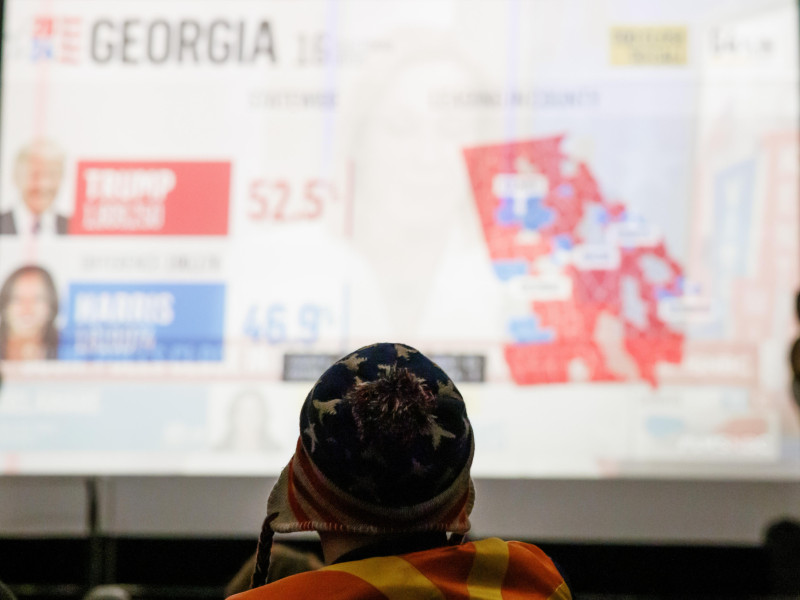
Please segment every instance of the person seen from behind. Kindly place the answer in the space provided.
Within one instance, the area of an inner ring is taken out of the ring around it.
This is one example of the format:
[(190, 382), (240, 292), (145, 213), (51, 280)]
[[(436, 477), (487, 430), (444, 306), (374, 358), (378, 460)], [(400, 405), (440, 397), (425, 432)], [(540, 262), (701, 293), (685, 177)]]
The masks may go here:
[[(537, 546), (494, 538), (465, 542), (475, 495), (470, 473), (474, 450), (473, 433), (461, 394), (447, 375), (433, 362), (408, 345), (381, 343), (355, 350), (330, 367), (312, 387), (300, 412), (300, 434), (295, 453), (270, 493), (250, 590), (231, 597), (240, 600), (325, 598), (343, 600), (381, 600), (403, 598), (489, 599), (494, 598), (571, 599), (570, 590), (552, 561)], [(318, 531), (326, 566), (318, 570), (297, 574), (276, 581), (269, 567), (274, 532)]]

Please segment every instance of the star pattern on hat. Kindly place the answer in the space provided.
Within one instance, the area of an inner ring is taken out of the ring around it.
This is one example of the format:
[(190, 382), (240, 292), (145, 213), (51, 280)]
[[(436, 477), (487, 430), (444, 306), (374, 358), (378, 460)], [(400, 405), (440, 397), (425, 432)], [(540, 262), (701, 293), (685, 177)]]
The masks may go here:
[(424, 465), (420, 463), (415, 459), (412, 459), (412, 472), (417, 476), (424, 476), (431, 469), (430, 465)]
[(311, 442), (311, 454), (315, 451), (318, 440), (316, 435), (314, 423), (310, 423), (303, 432), (307, 435)]
[(417, 353), (417, 351), (412, 348), (405, 346), (401, 344), (394, 344), (398, 359), (401, 358), (408, 360), (412, 353)]
[(460, 398), (460, 396), (456, 390), (453, 381), (448, 379), (446, 384), (442, 383), (441, 381), (437, 381), (438, 387), (438, 395), (442, 397), (442, 395), (456, 398)]
[(442, 438), (447, 438), (452, 439), (456, 437), (452, 432), (448, 431), (439, 425), (436, 421), (436, 417), (432, 415), (430, 424), (428, 427), (423, 433), (431, 436), (434, 450), (438, 449)]
[(321, 423), (325, 415), (336, 415), (336, 406), (343, 400), (339, 399), (334, 399), (324, 402), (313, 398), (312, 403), (317, 412), (318, 419)]
[(428, 389), (430, 388), (428, 381), (425, 378), (413, 373), (412, 372), (412, 376), (414, 380), (422, 385)]
[(344, 364), (350, 371), (357, 372), (360, 364), (368, 359), (359, 357), (357, 353), (353, 353), (348, 357), (339, 361), (339, 363)]
[[(371, 507), (407, 506), (427, 501), (455, 485), (464, 487), (466, 480), (456, 480), (455, 474), (463, 471), (471, 456), (472, 432), (466, 419), (464, 402), (452, 379), (435, 363), (413, 348), (401, 343), (381, 343), (359, 349), (343, 357), (321, 375), (305, 398), (300, 427), (301, 451), (336, 489)], [(372, 391), (363, 387), (386, 378), (393, 382), (396, 376), (403, 385), (403, 395), (385, 400), (387, 404), (378, 403), (379, 415), (364, 415), (376, 429), (375, 435), (364, 433), (355, 418), (353, 401)], [(403, 422), (406, 408), (406, 389), (419, 391), (420, 405), (413, 423), (404, 423), (396, 432), (383, 430), (381, 414), (397, 411)], [(328, 502), (327, 487), (310, 489), (305, 501), (324, 505)], [(360, 521), (350, 514), (344, 514), (336, 525), (349, 526)], [(445, 479), (441, 470), (450, 465)]]

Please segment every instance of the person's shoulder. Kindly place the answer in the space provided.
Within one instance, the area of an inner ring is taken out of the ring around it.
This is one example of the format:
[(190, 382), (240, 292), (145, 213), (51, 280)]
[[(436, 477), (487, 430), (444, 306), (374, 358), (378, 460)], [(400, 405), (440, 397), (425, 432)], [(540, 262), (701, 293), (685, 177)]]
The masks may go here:
[(571, 597), (565, 579), (559, 569), (545, 552), (533, 544), (517, 541), (505, 541), (499, 538), (487, 538), (466, 543), (456, 547), (460, 552), (472, 554), (470, 578), (488, 581), (503, 581), (503, 589), (517, 589), (536, 590), (528, 597), (535, 598), (548, 598), (566, 600)]
[(549, 561), (550, 559), (544, 551), (536, 545), (531, 543), (519, 541), (506, 541), (505, 543), (511, 548), (518, 549), (538, 558), (539, 559)]
[(516, 541), (508, 541), (507, 545), (509, 553), (509, 575), (523, 583), (530, 578), (535, 578), (542, 585), (549, 589), (549, 597), (555, 599), (567, 599), (571, 598), (567, 579), (558, 566), (542, 549), (533, 544)]
[(382, 595), (377, 595), (374, 587), (349, 573), (335, 570), (322, 569), (290, 576), (266, 585), (231, 596), (227, 600), (271, 600), (275, 599), (296, 600), (316, 597), (320, 590), (324, 590), (326, 600), (376, 600), (383, 599)]
[(69, 217), (64, 215), (56, 214), (55, 216), (56, 226), (56, 230), (58, 234), (64, 234), (68, 233), (69, 227)]
[(465, 552), (474, 553), (478, 556), (508, 556), (510, 560), (521, 561), (533, 565), (549, 568), (553, 565), (552, 560), (537, 546), (530, 543), (518, 541), (506, 541), (496, 537), (492, 537), (468, 542), (457, 546), (452, 546), (452, 548), (460, 549)]
[(518, 541), (508, 541), (507, 544), (510, 553), (513, 552), (519, 553), (521, 556), (525, 556), (527, 560), (536, 562), (548, 567), (553, 566), (553, 561), (542, 549), (535, 545), (530, 543)]
[(13, 212), (12, 210), (7, 210), (9, 211), (0, 212), (0, 234), (7, 234), (16, 233), (16, 230)]
[(557, 570), (548, 555), (536, 545), (530, 543), (517, 541), (506, 541), (496, 537), (469, 541), (461, 544), (442, 546), (405, 555), (412, 559), (450, 559), (454, 555), (464, 555), (471, 558), (478, 557), (485, 559), (491, 557), (507, 557), (511, 560), (531, 566), (547, 570)]

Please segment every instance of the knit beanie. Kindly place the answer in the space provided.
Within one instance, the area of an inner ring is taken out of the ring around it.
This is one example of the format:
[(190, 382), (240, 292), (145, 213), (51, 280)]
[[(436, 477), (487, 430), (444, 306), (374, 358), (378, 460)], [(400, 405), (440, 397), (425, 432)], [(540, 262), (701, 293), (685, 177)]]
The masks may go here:
[(377, 534), (441, 531), (463, 534), (470, 529), (469, 515), (475, 498), (470, 472), (475, 443), (463, 399), (452, 381), (441, 368), (414, 348), (401, 344), (381, 343), (361, 348), (339, 360), (321, 375), (305, 399), (300, 416), (300, 435), (294, 455), (280, 475), (268, 498), (266, 518), (259, 542), (259, 556), (253, 577), (253, 587), (264, 584), (273, 532), (291, 532), (307, 530)]

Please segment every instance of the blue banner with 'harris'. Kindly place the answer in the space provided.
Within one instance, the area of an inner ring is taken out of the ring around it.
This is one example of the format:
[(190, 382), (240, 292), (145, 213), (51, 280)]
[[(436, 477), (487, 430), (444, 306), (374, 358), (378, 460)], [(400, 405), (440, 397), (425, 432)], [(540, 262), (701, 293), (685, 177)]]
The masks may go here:
[(116, 361), (146, 360), (167, 361), (221, 361), (223, 352), (225, 302), (225, 288), (224, 284), (208, 283), (197, 284), (155, 283), (121, 284), (114, 283), (74, 283), (69, 286), (66, 324), (61, 332), (59, 346), (59, 360), (93, 360)]

